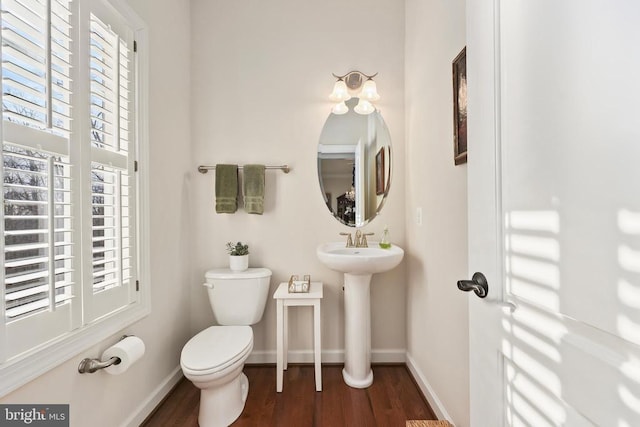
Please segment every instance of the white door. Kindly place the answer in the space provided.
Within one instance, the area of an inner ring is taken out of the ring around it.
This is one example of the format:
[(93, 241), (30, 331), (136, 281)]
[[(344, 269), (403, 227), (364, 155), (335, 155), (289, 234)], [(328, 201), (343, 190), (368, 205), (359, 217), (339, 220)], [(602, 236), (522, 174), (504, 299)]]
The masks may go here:
[(640, 426), (640, 2), (635, 0), (467, 0), (467, 56), (469, 147), (468, 165), (470, 273), (484, 272), (489, 284), (489, 296), (483, 300), (470, 293), (471, 425), (481, 427), (514, 426)]

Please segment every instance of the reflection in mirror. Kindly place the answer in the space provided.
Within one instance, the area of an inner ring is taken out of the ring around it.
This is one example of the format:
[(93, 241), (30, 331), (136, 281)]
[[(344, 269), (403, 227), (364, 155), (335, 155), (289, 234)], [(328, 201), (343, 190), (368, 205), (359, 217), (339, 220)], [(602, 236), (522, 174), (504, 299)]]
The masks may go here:
[(318, 147), (318, 171), (320, 186), (325, 203), (334, 216), (341, 222), (347, 225), (357, 227), (363, 226), (375, 217), (382, 207), (390, 186), (391, 170), (391, 139), (385, 123), (379, 110), (367, 115), (356, 114), (353, 107), (358, 100), (352, 99), (346, 102), (350, 110), (345, 114), (330, 114), (323, 128)]

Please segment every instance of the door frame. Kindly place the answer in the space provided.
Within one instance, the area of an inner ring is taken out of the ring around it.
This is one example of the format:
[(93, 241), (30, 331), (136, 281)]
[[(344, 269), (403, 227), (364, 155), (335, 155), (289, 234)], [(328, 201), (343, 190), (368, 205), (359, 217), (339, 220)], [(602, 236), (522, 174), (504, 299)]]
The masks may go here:
[[(499, 352), (492, 354), (483, 354), (480, 360), (484, 366), (493, 368), (479, 375), (474, 368), (474, 355), (480, 355), (488, 341), (497, 339), (489, 328), (478, 333), (475, 325), (499, 325), (504, 312), (496, 306), (505, 305), (503, 287), (504, 279), (502, 234), (501, 174), (500, 106), (499, 41), (499, 0), (481, 1), (467, 0), (467, 28), (468, 134), (473, 136), (473, 143), (468, 146), (468, 224), (469, 228), (468, 273), (470, 278), (476, 271), (481, 271), (486, 277), (489, 284), (489, 293), (485, 299), (479, 299), (473, 294), (469, 295), (470, 418), (471, 425), (477, 424), (478, 420), (482, 420), (482, 425), (503, 426), (503, 407), (495, 408), (495, 404), (503, 405), (504, 394), (500, 382), (495, 379), (504, 376), (503, 360)], [(482, 236), (473, 230), (484, 230)], [(474, 191), (479, 187), (489, 191)]]

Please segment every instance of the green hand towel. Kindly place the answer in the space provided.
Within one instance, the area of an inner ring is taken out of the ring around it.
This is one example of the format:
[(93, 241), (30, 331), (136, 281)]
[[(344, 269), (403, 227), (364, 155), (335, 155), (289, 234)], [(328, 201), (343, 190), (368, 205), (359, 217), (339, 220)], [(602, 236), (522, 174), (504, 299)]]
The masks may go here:
[(218, 164), (215, 169), (216, 173), (215, 189), (216, 203), (216, 213), (235, 213), (237, 209), (238, 179), (237, 171), (238, 165)]
[(252, 214), (263, 214), (264, 210), (264, 201), (265, 179), (264, 175), (265, 167), (264, 165), (245, 165), (243, 168), (243, 191), (245, 212)]

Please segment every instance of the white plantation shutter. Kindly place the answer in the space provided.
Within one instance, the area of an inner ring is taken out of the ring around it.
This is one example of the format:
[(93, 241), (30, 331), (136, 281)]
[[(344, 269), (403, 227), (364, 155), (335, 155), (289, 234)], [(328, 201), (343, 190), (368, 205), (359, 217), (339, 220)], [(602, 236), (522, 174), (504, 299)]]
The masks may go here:
[[(3, 217), (4, 313), (8, 351), (5, 357), (10, 357), (66, 333), (79, 324), (78, 310), (72, 307), (76, 293), (71, 205), (71, 168), (69, 154), (71, 123), (71, 101), (70, 0), (12, 0), (1, 2), (2, 40), (2, 101)], [(29, 333), (35, 327), (38, 333)]]
[(90, 15), (89, 56), (90, 103), (90, 127), (88, 140), (91, 151), (91, 165), (92, 259), (91, 278), (85, 281), (87, 294), (93, 294), (87, 315), (94, 319), (118, 309), (129, 303), (133, 295), (132, 283), (134, 243), (135, 190), (131, 179), (133, 160), (130, 155), (131, 133), (133, 126), (133, 34), (131, 30), (123, 25), (107, 10), (96, 10)]
[(123, 312), (140, 300), (137, 290), (137, 238), (136, 222), (137, 178), (134, 169), (136, 152), (136, 66), (132, 25), (110, 4), (101, 0), (86, 0), (80, 8), (79, 0), (0, 0), (2, 77), (2, 178), (3, 215), (0, 226), (3, 236), (0, 246), (3, 258), (0, 310), (4, 318), (0, 326), (0, 371), (4, 362), (24, 357), (34, 350)]

